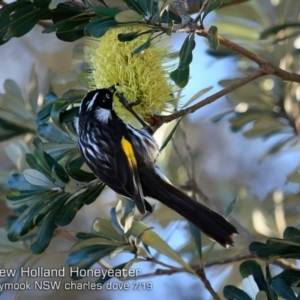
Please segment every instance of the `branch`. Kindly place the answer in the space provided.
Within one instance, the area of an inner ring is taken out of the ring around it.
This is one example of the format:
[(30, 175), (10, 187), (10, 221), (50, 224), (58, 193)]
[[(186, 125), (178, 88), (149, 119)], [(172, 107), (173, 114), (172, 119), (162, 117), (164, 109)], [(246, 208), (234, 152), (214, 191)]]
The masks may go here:
[[(192, 106), (177, 112), (171, 115), (165, 116), (159, 116), (155, 115), (155, 125), (153, 129), (155, 131), (163, 124), (171, 121), (178, 118), (194, 112), (202, 107), (211, 103), (231, 92), (241, 86), (259, 77), (267, 75), (274, 75), (279, 77), (283, 80), (300, 83), (300, 75), (296, 73), (288, 72), (274, 65), (268, 61), (259, 56), (243, 47), (219, 35), (219, 40), (220, 44), (228, 48), (229, 48), (256, 63), (260, 67), (257, 71), (213, 95), (198, 103)], [(208, 31), (199, 27), (195, 30), (190, 28), (184, 28), (180, 25), (174, 25), (173, 29), (172, 31), (176, 33), (181, 32), (189, 33), (194, 32), (198, 35), (207, 38), (209, 37)], [(150, 24), (153, 26), (162, 30), (166, 32), (169, 27), (165, 24)]]
[(170, 115), (162, 116), (155, 115), (156, 122), (155, 129), (155, 130), (159, 128), (162, 124), (170, 122), (178, 118), (194, 112), (200, 108), (209, 104), (215, 101), (236, 89), (241, 86), (245, 85), (245, 84), (265, 75), (265, 73), (260, 69), (250, 75), (236, 82), (216, 93), (206, 98), (202, 101), (197, 103), (194, 105)]
[[(296, 82), (300, 83), (300, 75), (296, 73), (288, 72), (280, 68), (275, 66), (271, 63), (252, 52), (242, 47), (223, 37), (219, 36), (219, 40), (220, 44), (227, 47), (257, 63), (262, 71), (263, 71), (265, 76), (266, 75), (271, 74), (279, 77), (283, 80), (289, 81)], [(207, 30), (206, 32), (202, 31), (204, 33), (199, 35), (207, 37), (208, 35)]]
[[(279, 77), (284, 80), (289, 81), (300, 83), (300, 75), (296, 73), (288, 72), (278, 67), (273, 65), (273, 64), (252, 52), (241, 46), (219, 35), (219, 40), (220, 44), (248, 58), (258, 64), (258, 65), (265, 75), (269, 75), (271, 74)], [(174, 26), (173, 32), (185, 32), (187, 33), (194, 32), (198, 35), (203, 37), (208, 38), (209, 35), (207, 30), (198, 28), (197, 30), (187, 29), (183, 29), (178, 26)], [(167, 30), (167, 27), (164, 23), (160, 28), (165, 31)]]
[(207, 278), (205, 272), (203, 268), (199, 268), (195, 270), (197, 271), (196, 272), (199, 277), (203, 283), (208, 292), (210, 293), (214, 300), (220, 300), (220, 298), (213, 288), (212, 287), (209, 280)]
[(205, 267), (209, 267), (217, 265), (222, 265), (227, 264), (244, 260), (254, 258), (256, 258), (256, 256), (252, 254), (247, 253), (245, 254), (239, 254), (231, 257), (225, 258), (218, 260), (211, 261), (206, 263), (205, 266)]

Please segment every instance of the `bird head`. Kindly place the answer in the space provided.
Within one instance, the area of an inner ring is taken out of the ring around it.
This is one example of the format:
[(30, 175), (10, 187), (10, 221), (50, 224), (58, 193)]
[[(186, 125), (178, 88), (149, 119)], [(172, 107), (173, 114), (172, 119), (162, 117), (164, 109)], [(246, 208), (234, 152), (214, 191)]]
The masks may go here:
[(83, 99), (81, 103), (80, 110), (80, 114), (84, 114), (90, 112), (92, 112), (99, 108), (103, 109), (112, 110), (113, 106), (113, 100), (114, 92), (116, 91), (115, 87), (109, 87), (111, 88), (104, 89), (100, 89), (94, 90), (88, 93), (87, 94)]

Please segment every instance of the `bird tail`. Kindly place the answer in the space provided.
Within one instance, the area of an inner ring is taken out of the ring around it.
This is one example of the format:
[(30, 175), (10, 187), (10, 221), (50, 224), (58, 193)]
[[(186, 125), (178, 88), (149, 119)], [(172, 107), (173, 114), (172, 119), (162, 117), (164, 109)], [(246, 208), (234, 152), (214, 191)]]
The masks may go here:
[(178, 213), (199, 228), (204, 234), (224, 247), (228, 247), (229, 245), (233, 245), (234, 241), (233, 238), (234, 234), (238, 233), (237, 229), (222, 216), (203, 205), (193, 200), (187, 195), (174, 186), (166, 179), (156, 173), (155, 175), (149, 174), (149, 169), (145, 177), (144, 175), (143, 182), (154, 183), (152, 184), (147, 184), (146, 191), (144, 186), (144, 191), (145, 195), (149, 196), (161, 202)]

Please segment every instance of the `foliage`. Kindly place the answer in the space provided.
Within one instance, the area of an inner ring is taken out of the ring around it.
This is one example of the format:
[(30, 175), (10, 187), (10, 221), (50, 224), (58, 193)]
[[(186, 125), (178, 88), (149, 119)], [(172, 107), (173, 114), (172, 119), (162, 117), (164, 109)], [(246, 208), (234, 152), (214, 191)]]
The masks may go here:
[(281, 258), (287, 258), (296, 260), (296, 264), (299, 259), (300, 241), (300, 231), (293, 227), (288, 227), (284, 232), (282, 239), (269, 238), (266, 243), (256, 242), (251, 243), (249, 247), (249, 251), (262, 260), (266, 260), (265, 267), (265, 275), (260, 265), (255, 260), (247, 260), (240, 265), (240, 273), (244, 279), (243, 280), (243, 289), (248, 291), (249, 295), (245, 292), (234, 286), (225, 286), (223, 292), (224, 297), (227, 299), (266, 299), (277, 300), (279, 296), (285, 299), (298, 299), (299, 291), (299, 279), (300, 274), (299, 270), (291, 269), (290, 268), (286, 269), (274, 276), (271, 275), (271, 266), (277, 260)]
[[(25, 97), (14, 81), (8, 79), (4, 84), (5, 93), (0, 95), (0, 142), (19, 136), (30, 134), (32, 151), (25, 155), (26, 167), (9, 176), (7, 200), (13, 204), (14, 215), (10, 219), (7, 234), (8, 240), (4, 239), (5, 229), (1, 231), (1, 260), (7, 253), (27, 255), (22, 265), (28, 263), (34, 254), (44, 253), (58, 228), (69, 225), (83, 206), (93, 203), (105, 188), (105, 184), (97, 179), (84, 164), (76, 145), (77, 137), (73, 121), (78, 115), (79, 103), (87, 91), (77, 82), (77, 89), (66, 90), (62, 95), (58, 95), (50, 88), (44, 92), (42, 105), (38, 104), (38, 85), (36, 72), (32, 68), (28, 92)], [(109, 28), (131, 24), (146, 24), (150, 30), (119, 35), (118, 41), (129, 42), (143, 34), (152, 34), (147, 41), (134, 50), (134, 54), (138, 55), (148, 48), (152, 40), (163, 34), (172, 35), (175, 26), (181, 23), (180, 17), (166, 7), (171, 1), (124, 0), (125, 10), (110, 7), (102, 0), (99, 6), (73, 5), (66, 1), (55, 6), (50, 0), (18, 0), (0, 8), (0, 46), (14, 37), (24, 36), (38, 23), (51, 21), (42, 33), (55, 33), (58, 39), (68, 42), (73, 42), (85, 36), (102, 37)], [(88, 269), (104, 258), (110, 258), (126, 253), (131, 253), (131, 259), (114, 266), (114, 270), (130, 269), (135, 264), (149, 262), (161, 265), (172, 273), (187, 272), (201, 278), (193, 264), (205, 266), (213, 250), (219, 253), (214, 247), (201, 239), (200, 232), (191, 224), (188, 231), (193, 239), (181, 249), (174, 249), (146, 223), (149, 216), (137, 217), (131, 202), (123, 199), (111, 210), (110, 220), (98, 217), (94, 222), (90, 233), (80, 232), (76, 234), (77, 242), (70, 251), (67, 258), (67, 265)], [(216, 115), (215, 122), (227, 119), (233, 132), (242, 132), (245, 137), (267, 139), (271, 137), (281, 137), (268, 151), (262, 160), (285, 149), (299, 146), (299, 104), (298, 87), (295, 83), (285, 82), (274, 75), (268, 75), (264, 79), (253, 81), (225, 96), (234, 109)], [(299, 34), (299, 22), (289, 20), (280, 24), (274, 24), (266, 18), (262, 8), (258, 8), (250, 4), (246, 4), (233, 10), (229, 7), (217, 11), (217, 20), (208, 30), (207, 37), (210, 48), (207, 52), (217, 59), (230, 56), (239, 61), (238, 77), (248, 76), (257, 66), (220, 44), (219, 32), (263, 58), (272, 60), (272, 64), (278, 66), (285, 60), (285, 70), (299, 74), (299, 49), (293, 45)], [(299, 298), (299, 271), (291, 266), (273, 276), (271, 265), (276, 264), (279, 258), (299, 260), (299, 230), (289, 226), (285, 231), (282, 239), (269, 238), (265, 244), (260, 241), (251, 243), (249, 250), (257, 260), (245, 260), (240, 266), (244, 290), (232, 285), (226, 285), (222, 293), (226, 299), (295, 299)], [(189, 32), (179, 51), (178, 67), (171, 73), (171, 79), (181, 88), (188, 85), (196, 40), (194, 32)], [(202, 23), (209, 13), (231, 2), (227, 1), (210, 1), (200, 16)], [(180, 119), (165, 139), (162, 149), (172, 140), (181, 124)], [(293, 207), (299, 198), (298, 194), (285, 194), (286, 203)], [(300, 4), (296, 3), (285, 12), (290, 18), (300, 11)], [(167, 265), (156, 258), (157, 253), (171, 259), (177, 266)], [(287, 180), (299, 184), (299, 165)], [(232, 213), (238, 204), (235, 198), (228, 206), (227, 213)], [(222, 86), (230, 86), (236, 79), (227, 79), (218, 83)], [(211, 88), (201, 90), (188, 104), (198, 99)], [(103, 284), (112, 277), (105, 277), (96, 281)], [(183, 259), (187, 252), (194, 254), (192, 259)], [(8, 176), (6, 170), (1, 170), (1, 179)], [(249, 286), (256, 293), (248, 295)], [(259, 262), (266, 264), (264, 273)], [(282, 57), (283, 45), (287, 57)]]

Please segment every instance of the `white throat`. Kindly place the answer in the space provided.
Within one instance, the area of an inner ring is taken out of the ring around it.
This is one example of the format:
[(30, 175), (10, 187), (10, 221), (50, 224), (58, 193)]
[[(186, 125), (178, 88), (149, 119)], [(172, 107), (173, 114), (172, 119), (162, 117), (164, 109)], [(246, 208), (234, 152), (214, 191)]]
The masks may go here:
[(112, 115), (111, 117), (111, 110), (102, 108), (97, 108), (95, 112), (95, 116), (97, 120), (103, 123), (108, 123), (108, 120), (111, 119)]

